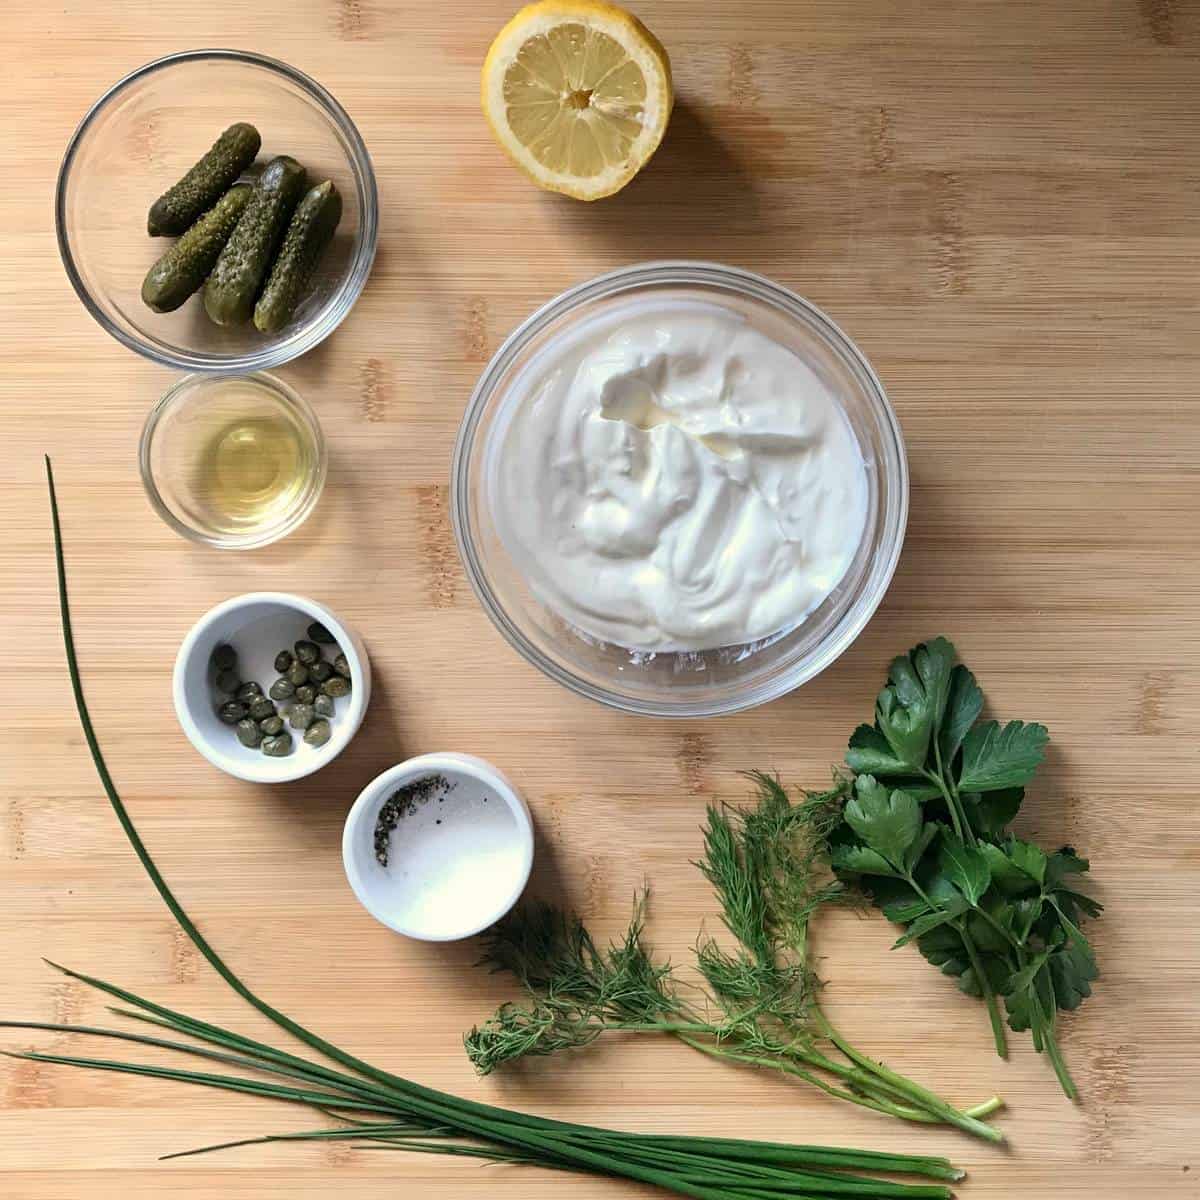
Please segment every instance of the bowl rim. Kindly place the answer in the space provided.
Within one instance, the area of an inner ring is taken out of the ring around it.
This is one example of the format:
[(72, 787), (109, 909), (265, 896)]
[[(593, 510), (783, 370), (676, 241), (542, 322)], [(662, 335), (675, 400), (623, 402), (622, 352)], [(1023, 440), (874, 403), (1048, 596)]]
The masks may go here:
[[(147, 415), (139, 438), (138, 455), (139, 471), (144, 490), (155, 512), (172, 530), (192, 542), (220, 549), (238, 551), (257, 549), (273, 543), (291, 534), (307, 520), (315, 509), (323, 492), (328, 470), (328, 451), (320, 421), (313, 407), (301, 394), (279, 378), (263, 370), (231, 376), (202, 372), (191, 372), (174, 382), (155, 403)], [(263, 534), (236, 540), (206, 534), (178, 518), (165, 503), (155, 480), (150, 458), (155, 433), (162, 419), (185, 391), (195, 387), (216, 386), (243, 378), (260, 383), (297, 411), (313, 435), (317, 461), (306, 499), (286, 523)]]
[[(830, 666), (857, 638), (886, 595), (899, 561), (907, 529), (910, 483), (906, 448), (900, 424), (878, 375), (857, 345), (822, 309), (795, 292), (756, 272), (707, 260), (669, 259), (641, 262), (614, 269), (571, 286), (541, 305), (508, 335), (479, 376), (464, 413), (454, 448), (451, 467), (451, 518), (457, 549), (472, 590), (492, 623), (525, 660), (574, 693), (626, 713), (667, 718), (702, 718), (742, 712), (788, 694)], [(607, 297), (631, 288), (655, 283), (736, 288), (743, 295), (803, 317), (859, 369), (897, 463), (894, 504), (884, 514), (873, 589), (861, 595), (818, 647), (802, 662), (732, 699), (698, 699), (667, 703), (629, 696), (584, 680), (547, 658), (513, 621), (494, 594), (475, 547), (469, 509), (470, 460), (484, 407), (497, 383), (527, 342), (549, 323), (584, 302)]]
[[(369, 658), (357, 634), (326, 606), (306, 596), (280, 591), (257, 591), (235, 595), (211, 607), (190, 627), (177, 652), (172, 674), (173, 703), (178, 721), (190, 743), (212, 765), (234, 777), (251, 783), (266, 784), (288, 783), (314, 774), (336, 759), (355, 737), (363, 723), (371, 692), (371, 671)], [(253, 762), (271, 765), (269, 770), (259, 771), (248, 767), (239, 759), (227, 754), (202, 733), (187, 702), (186, 681), (200, 640), (230, 614), (256, 604), (268, 604), (291, 609), (327, 626), (349, 661), (355, 686), (351, 693), (351, 703), (336, 731), (320, 756), (291, 759), (290, 771), (284, 764), (290, 760), (262, 758)]]
[[(110, 85), (86, 111), (67, 143), (57, 176), (54, 205), (55, 230), (60, 259), (73, 289), (91, 317), (123, 346), (160, 365), (203, 374), (234, 374), (277, 367), (313, 349), (342, 323), (363, 290), (376, 256), (379, 226), (379, 195), (372, 161), (356, 125), (335, 97), (312, 77), (282, 61), (256, 52), (225, 48), (200, 48), (167, 54), (137, 67)], [(360, 229), (354, 256), (336, 303), (323, 305), (316, 320), (300, 327), (295, 333), (265, 348), (234, 356), (215, 356), (152, 344), (125, 331), (105, 313), (86, 286), (71, 249), (66, 220), (67, 185), (78, 151), (96, 119), (120, 94), (147, 76), (180, 64), (215, 60), (259, 67), (281, 76), (304, 91), (334, 124), (350, 146), (360, 200)]]
[[(362, 789), (348, 813), (343, 827), (342, 848), (343, 865), (347, 879), (355, 896), (366, 911), (384, 926), (414, 940), (430, 942), (451, 942), (473, 937), (501, 919), (519, 900), (531, 876), (534, 857), (534, 839), (532, 815), (525, 797), (506, 775), (488, 761), (473, 755), (450, 751), (440, 751), (421, 754), (403, 761), (377, 775)], [(518, 883), (509, 895), (487, 917), (452, 934), (435, 935), (408, 927), (389, 918), (374, 904), (373, 894), (358, 870), (352, 851), (367, 813), (382, 792), (420, 775), (438, 771), (452, 772), (477, 778), (502, 797), (517, 823), (517, 835), (524, 855)]]

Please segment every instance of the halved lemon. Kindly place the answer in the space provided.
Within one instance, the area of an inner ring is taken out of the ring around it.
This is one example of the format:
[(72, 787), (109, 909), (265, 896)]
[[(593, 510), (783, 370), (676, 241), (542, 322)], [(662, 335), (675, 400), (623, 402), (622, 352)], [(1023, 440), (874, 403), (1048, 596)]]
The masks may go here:
[(616, 193), (644, 166), (662, 140), (674, 101), (668, 53), (654, 36), (632, 13), (602, 0), (540, 0), (520, 10), (493, 41), (481, 72), (483, 111), (501, 148), (541, 187), (587, 201)]

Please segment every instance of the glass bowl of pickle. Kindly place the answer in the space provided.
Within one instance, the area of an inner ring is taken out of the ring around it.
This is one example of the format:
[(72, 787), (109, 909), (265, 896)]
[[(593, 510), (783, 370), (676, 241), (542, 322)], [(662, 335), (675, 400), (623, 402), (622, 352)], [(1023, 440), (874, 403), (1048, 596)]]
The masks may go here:
[(58, 247), (68, 278), (89, 314), (118, 341), (155, 362), (185, 371), (243, 373), (276, 367), (316, 347), (346, 317), (365, 285), (375, 256), (378, 230), (378, 197), (374, 171), (362, 138), (344, 109), (320, 84), (281, 61), (237, 50), (207, 49), (173, 54), (146, 64), (111, 86), (86, 113), (68, 144), (58, 178), (55, 213)]
[(139, 451), (141, 477), (152, 506), (168, 525), (189, 540), (224, 549), (249, 549), (266, 545), (294, 531), (310, 514), (321, 495), (326, 473), (326, 450), (317, 415), (298, 393), (270, 374), (258, 373), (244, 376), (188, 375), (171, 387), (151, 411), (144, 426)]

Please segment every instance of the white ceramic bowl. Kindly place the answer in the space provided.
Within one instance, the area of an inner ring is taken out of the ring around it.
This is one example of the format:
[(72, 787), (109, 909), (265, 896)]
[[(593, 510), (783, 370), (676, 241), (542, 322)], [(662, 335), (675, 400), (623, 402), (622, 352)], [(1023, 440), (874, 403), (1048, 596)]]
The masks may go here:
[[(358, 900), (380, 923), (411, 938), (427, 941), (452, 941), (476, 935), (506, 914), (518, 900), (528, 880), (533, 862), (533, 827), (527, 803), (499, 770), (479, 758), (455, 753), (434, 753), (412, 758), (380, 774), (360, 793), (345, 822), (342, 855), (347, 877)], [(375, 831), (383, 804), (405, 786), (430, 776), (443, 776), (450, 787), (441, 787), (400, 817), (390, 837), (387, 867), (381, 866), (375, 855)]]
[[(307, 776), (333, 760), (351, 740), (363, 721), (371, 690), (370, 663), (361, 639), (328, 608), (306, 597), (280, 592), (253, 592), (234, 597), (209, 610), (191, 629), (179, 649), (174, 670), (173, 692), (176, 714), (189, 740), (211, 763), (237, 778), (260, 783), (281, 783)], [(278, 675), (272, 663), (278, 651), (305, 637), (308, 625), (314, 621), (322, 623), (335, 638), (351, 667), (352, 693), (337, 700), (331, 739), (322, 747), (310, 747), (297, 731), (292, 731), (295, 745), (292, 755), (276, 759), (240, 744), (232, 727), (221, 722), (216, 712), (221, 698), (214, 687), (211, 657), (216, 645), (229, 643), (238, 651), (241, 678), (260, 682), (265, 692)]]

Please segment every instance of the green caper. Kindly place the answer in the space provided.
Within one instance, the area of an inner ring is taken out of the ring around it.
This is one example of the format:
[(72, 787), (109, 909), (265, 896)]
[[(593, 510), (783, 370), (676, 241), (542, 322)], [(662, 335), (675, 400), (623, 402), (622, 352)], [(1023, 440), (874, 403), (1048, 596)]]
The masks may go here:
[(295, 696), (296, 702), (302, 704), (312, 704), (317, 694), (317, 687), (310, 683), (302, 685), (296, 689)]
[(216, 677), (216, 686), (219, 691), (227, 695), (234, 695), (241, 685), (241, 680), (236, 670), (221, 670)]
[(307, 668), (302, 662), (296, 662), (287, 673), (287, 678), (290, 680), (294, 687), (298, 687), (308, 682), (309, 677)]
[(249, 704), (256, 697), (262, 695), (262, 690), (261, 685), (253, 681), (248, 681), (241, 684), (235, 694), (235, 698), (244, 703)]
[(284, 721), (278, 714), (274, 714), (260, 721), (259, 722), (259, 728), (265, 736), (277, 736), (284, 728)]
[(237, 722), (235, 730), (237, 737), (241, 744), (249, 748), (254, 748), (258, 747), (263, 738), (263, 734), (258, 725), (252, 719), (246, 718)]
[(310, 679), (319, 684), (331, 677), (334, 672), (331, 664), (323, 660), (320, 660), (309, 667)]
[(320, 658), (321, 654), (319, 647), (313, 641), (299, 640), (294, 645), (295, 658), (306, 666), (316, 662)]
[(290, 651), (285, 649), (280, 651), (275, 658), (274, 663), (274, 668), (279, 674), (283, 674), (287, 672), (293, 664), (294, 659)]
[(335, 672), (339, 675), (347, 679), (351, 679), (351, 669), (345, 654), (339, 654), (334, 660), (333, 665)]
[(249, 716), (256, 721), (261, 721), (276, 714), (275, 706), (271, 699), (260, 695), (253, 698), (249, 705)]
[(314, 642), (326, 645), (336, 645), (336, 640), (330, 631), (322, 624), (318, 622), (314, 622), (307, 628), (307, 634), (309, 639)]
[(295, 693), (295, 686), (287, 677), (281, 677), (272, 684), (269, 690), (269, 695), (272, 700), (281, 701), (288, 699)]
[(293, 741), (290, 733), (284, 732), (276, 736), (264, 738), (261, 744), (261, 750), (265, 755), (275, 757), (283, 757), (291, 754), (293, 747)]
[(318, 693), (313, 702), (314, 711), (318, 717), (327, 718), (334, 717), (336, 708), (335, 702), (332, 698), (323, 693)]
[(306, 743), (315, 747), (322, 746), (328, 742), (331, 736), (331, 727), (328, 721), (324, 719), (317, 719), (308, 727), (303, 736)]
[(230, 700), (221, 705), (217, 712), (221, 721), (230, 725), (235, 725), (247, 716), (247, 710), (245, 705), (235, 700)]
[(324, 682), (321, 686), (321, 690), (329, 697), (336, 698), (348, 695), (351, 690), (350, 680), (339, 675), (335, 675)]
[(229, 671), (236, 667), (237, 659), (237, 652), (230, 644), (219, 644), (212, 652), (211, 660), (215, 668), (219, 671)]
[(289, 714), (289, 722), (292, 727), (298, 730), (305, 730), (312, 724), (315, 718), (315, 712), (312, 705), (300, 703), (293, 706)]

